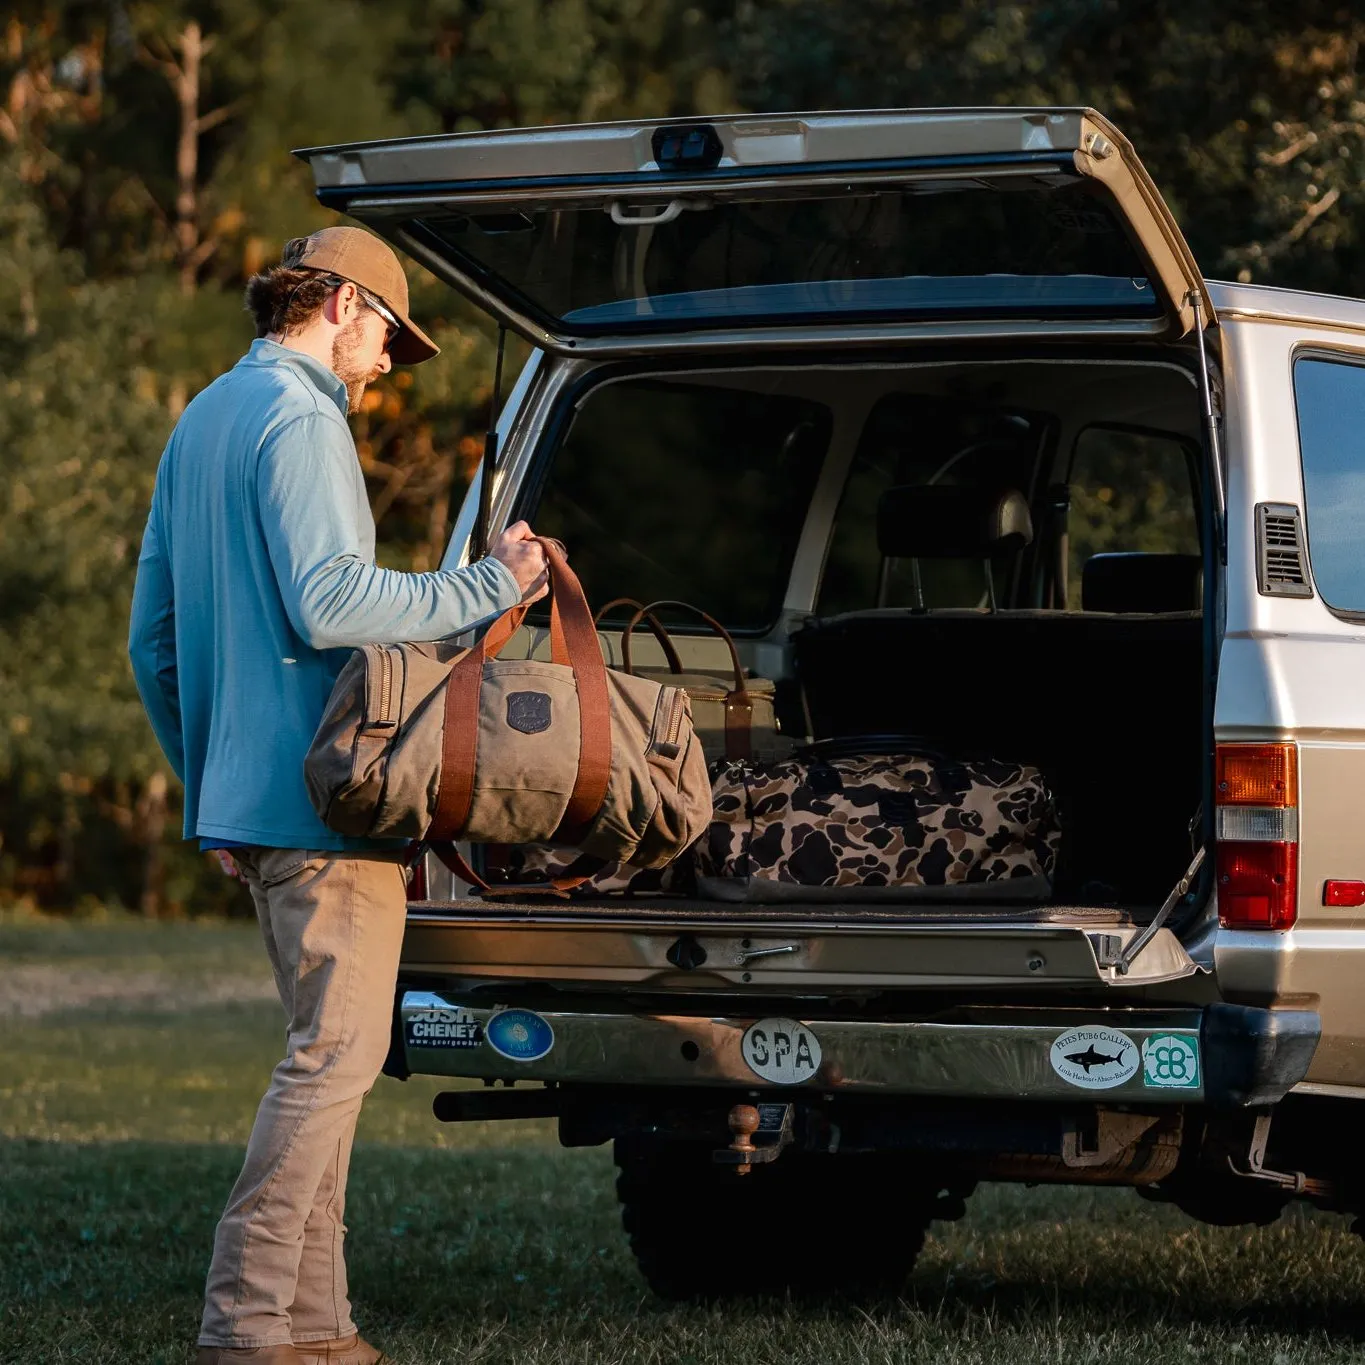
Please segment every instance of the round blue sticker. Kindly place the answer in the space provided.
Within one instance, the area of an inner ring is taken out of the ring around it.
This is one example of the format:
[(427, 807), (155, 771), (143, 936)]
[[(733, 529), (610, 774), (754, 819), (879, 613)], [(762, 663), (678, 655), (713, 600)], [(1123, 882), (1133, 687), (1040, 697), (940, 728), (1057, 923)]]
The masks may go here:
[(532, 1011), (514, 1008), (501, 1011), (489, 1017), (484, 1029), (485, 1041), (499, 1054), (512, 1060), (527, 1062), (536, 1060), (547, 1055), (554, 1045), (554, 1035), (550, 1024), (538, 1014)]

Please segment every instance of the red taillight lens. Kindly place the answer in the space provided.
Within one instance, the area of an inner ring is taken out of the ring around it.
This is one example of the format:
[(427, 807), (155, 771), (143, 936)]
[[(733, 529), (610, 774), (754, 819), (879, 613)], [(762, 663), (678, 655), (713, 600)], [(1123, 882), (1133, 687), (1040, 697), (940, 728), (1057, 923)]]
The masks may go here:
[(1292, 926), (1296, 920), (1298, 844), (1274, 842), (1219, 842), (1216, 860), (1218, 908), (1220, 924), (1225, 928), (1282, 930)]

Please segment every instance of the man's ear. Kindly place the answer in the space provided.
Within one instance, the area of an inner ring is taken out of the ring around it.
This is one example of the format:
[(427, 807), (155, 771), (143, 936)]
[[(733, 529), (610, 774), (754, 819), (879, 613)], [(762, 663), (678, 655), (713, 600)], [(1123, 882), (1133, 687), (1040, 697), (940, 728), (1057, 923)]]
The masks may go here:
[(344, 327), (360, 312), (360, 300), (357, 288), (352, 282), (345, 282), (331, 294), (324, 304), (323, 315), (330, 324), (339, 327)]

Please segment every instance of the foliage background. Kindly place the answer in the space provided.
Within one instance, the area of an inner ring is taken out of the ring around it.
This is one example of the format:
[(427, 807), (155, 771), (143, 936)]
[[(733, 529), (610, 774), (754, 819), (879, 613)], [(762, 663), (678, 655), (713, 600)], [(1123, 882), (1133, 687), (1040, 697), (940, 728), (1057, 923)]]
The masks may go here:
[[(1086, 103), (1109, 113), (1136, 143), (1208, 274), (1352, 294), (1364, 290), (1365, 100), (1357, 70), (1365, 17), (1348, 4), (1078, 0), (1003, 5), (987, 0), (474, 0), (203, 0), (17, 0), (0, 21), (0, 810), (0, 893), (64, 907), (97, 897), (165, 916), (241, 907), (231, 886), (179, 839), (178, 795), (143, 718), (124, 656), (128, 598), (159, 450), (188, 397), (237, 359), (252, 335), (239, 305), (243, 282), (291, 237), (332, 221), (312, 200), (308, 171), (288, 150), (315, 143), (496, 126), (743, 110), (969, 104)], [(382, 563), (424, 569), (440, 559), (451, 507), (477, 459), (491, 391), (491, 343), (484, 322), (443, 289), (414, 275), (414, 309), (445, 347), (441, 361), (392, 377), (373, 389), (355, 430), (379, 525)]]

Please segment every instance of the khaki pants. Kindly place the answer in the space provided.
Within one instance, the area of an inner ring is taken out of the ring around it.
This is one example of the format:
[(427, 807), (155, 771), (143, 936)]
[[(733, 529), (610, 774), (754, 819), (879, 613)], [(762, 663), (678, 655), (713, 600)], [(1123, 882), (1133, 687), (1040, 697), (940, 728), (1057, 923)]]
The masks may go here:
[(353, 1331), (343, 1253), (345, 1186), (354, 1130), (362, 1100), (372, 1087), (387, 1052), (406, 901), (404, 872), (397, 856), (251, 847), (232, 850), (251, 891), (288, 1021), (287, 1055), (276, 1067), (255, 1119), (243, 1167), (216, 1232), (199, 1344), (242, 1348), (343, 1338)]

